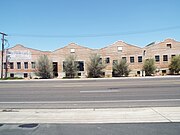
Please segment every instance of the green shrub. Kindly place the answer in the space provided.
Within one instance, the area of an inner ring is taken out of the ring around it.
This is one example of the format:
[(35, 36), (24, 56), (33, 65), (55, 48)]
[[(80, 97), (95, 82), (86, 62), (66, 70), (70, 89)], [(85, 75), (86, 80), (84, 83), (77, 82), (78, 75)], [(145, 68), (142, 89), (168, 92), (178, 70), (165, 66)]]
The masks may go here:
[(41, 77), (43, 79), (48, 79), (53, 77), (53, 68), (52, 61), (48, 59), (50, 58), (47, 57), (47, 55), (42, 55), (42, 57), (41, 55), (37, 61), (36, 75)]
[(91, 78), (97, 78), (102, 77), (104, 73), (103, 70), (106, 66), (106, 64), (105, 66), (102, 60), (98, 54), (94, 54), (90, 56), (90, 61), (87, 65), (88, 77)]
[(154, 59), (147, 59), (144, 61), (143, 70), (144, 71), (145, 71), (146, 76), (152, 76), (150, 75), (154, 74), (155, 70), (156, 70), (155, 63)]
[(169, 68), (172, 74), (179, 74), (180, 70), (180, 55), (173, 57), (171, 61), (171, 65), (170, 63)]
[(128, 65), (126, 61), (126, 60), (123, 59), (118, 62), (116, 63), (113, 63), (113, 76), (118, 77), (126, 76), (126, 78), (129, 74), (130, 70), (128, 67)]

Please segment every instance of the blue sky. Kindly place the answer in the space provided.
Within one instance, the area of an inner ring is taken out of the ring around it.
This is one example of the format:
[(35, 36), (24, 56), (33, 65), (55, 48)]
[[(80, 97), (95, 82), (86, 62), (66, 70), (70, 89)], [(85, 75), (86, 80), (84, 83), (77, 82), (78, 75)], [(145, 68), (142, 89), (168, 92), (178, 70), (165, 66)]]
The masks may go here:
[(22, 44), (28, 47), (43, 50), (54, 50), (62, 47), (70, 43), (74, 42), (80, 45), (92, 48), (101, 48), (111, 44), (119, 40), (123, 40), (125, 42), (142, 47), (154, 41), (161, 41), (167, 38), (171, 38), (180, 41), (180, 0), (0, 0), (1, 9), (0, 16), (0, 31), (9, 34), (7, 38), (12, 48), (16, 44)]

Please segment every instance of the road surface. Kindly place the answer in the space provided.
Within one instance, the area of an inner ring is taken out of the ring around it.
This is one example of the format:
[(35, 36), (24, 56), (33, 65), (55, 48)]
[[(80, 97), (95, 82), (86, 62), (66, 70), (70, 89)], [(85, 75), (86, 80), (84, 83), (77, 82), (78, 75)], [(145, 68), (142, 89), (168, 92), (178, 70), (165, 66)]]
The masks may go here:
[(164, 107), (168, 106), (179, 107), (180, 105), (180, 77), (170, 77), (160, 78), (152, 77), (150, 78), (137, 78), (103, 79), (67, 80), (45, 80), (23, 81), (0, 81), (0, 108), (38, 108), (57, 108), (61, 109), (72, 108), (111, 108), (134, 107), (157, 107), (161, 106)]

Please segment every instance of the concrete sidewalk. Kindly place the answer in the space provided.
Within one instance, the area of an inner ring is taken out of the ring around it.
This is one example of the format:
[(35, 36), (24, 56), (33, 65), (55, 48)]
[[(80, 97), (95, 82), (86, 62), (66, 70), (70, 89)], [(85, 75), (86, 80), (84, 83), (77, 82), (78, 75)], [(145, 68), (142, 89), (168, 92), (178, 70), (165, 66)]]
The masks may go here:
[(131, 123), (162, 122), (180, 122), (180, 107), (153, 107), (149, 108), (123, 108), (101, 109), (18, 109), (6, 110), (1, 109), (0, 112), (0, 123)]

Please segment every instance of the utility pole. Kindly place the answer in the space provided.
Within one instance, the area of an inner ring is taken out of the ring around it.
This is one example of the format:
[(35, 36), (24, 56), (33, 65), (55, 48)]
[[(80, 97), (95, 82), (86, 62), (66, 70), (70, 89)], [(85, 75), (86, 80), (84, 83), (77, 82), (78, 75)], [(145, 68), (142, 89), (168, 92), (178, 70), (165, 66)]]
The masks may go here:
[(0, 32), (0, 33), (2, 36), (2, 53), (1, 66), (1, 80), (3, 77), (3, 62), (4, 48), (4, 37), (8, 35), (7, 34)]
[(8, 57), (9, 59), (8, 54), (8, 49), (6, 49), (6, 58), (5, 71), (5, 78), (7, 78), (8, 66)]

